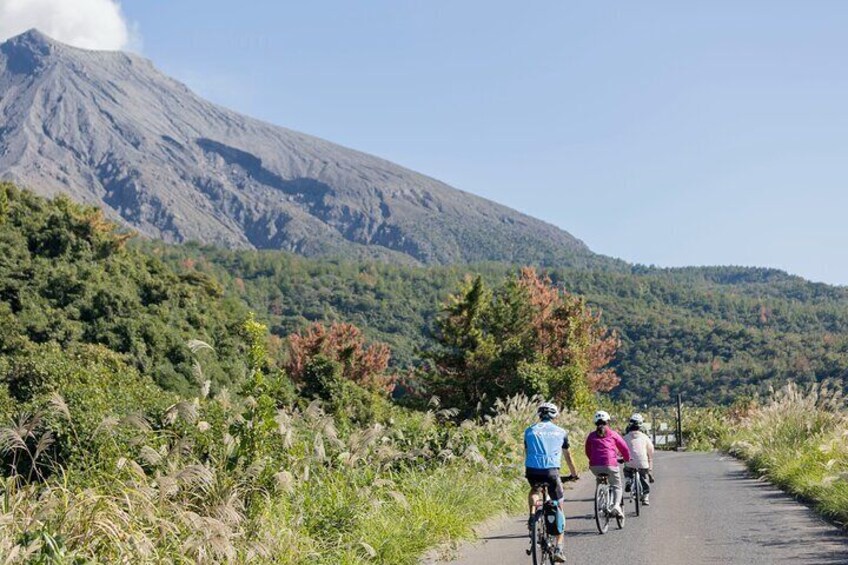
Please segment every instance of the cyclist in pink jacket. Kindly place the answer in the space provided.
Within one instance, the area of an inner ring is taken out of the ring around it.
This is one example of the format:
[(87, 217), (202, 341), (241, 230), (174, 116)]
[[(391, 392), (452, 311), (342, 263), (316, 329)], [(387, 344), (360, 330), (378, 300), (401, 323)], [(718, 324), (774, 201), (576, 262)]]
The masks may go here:
[(619, 457), (626, 462), (630, 460), (630, 453), (627, 445), (623, 438), (616, 431), (609, 427), (610, 417), (606, 411), (598, 411), (593, 418), (597, 429), (588, 435), (585, 445), (585, 452), (589, 460), (590, 470), (594, 475), (607, 474), (609, 482), (614, 494), (614, 506), (611, 512), (616, 516), (623, 517), (621, 506), (623, 496), (621, 470), (619, 464)]

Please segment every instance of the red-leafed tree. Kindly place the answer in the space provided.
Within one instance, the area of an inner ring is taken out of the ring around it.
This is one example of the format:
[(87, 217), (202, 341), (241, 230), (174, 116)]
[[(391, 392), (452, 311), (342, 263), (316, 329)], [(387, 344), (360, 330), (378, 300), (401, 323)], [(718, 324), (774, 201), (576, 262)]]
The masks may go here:
[(362, 332), (355, 325), (343, 323), (333, 323), (329, 327), (316, 323), (300, 333), (295, 333), (289, 336), (289, 355), (286, 371), (290, 378), (297, 383), (305, 384), (310, 374), (309, 368), (311, 362), (320, 357), (333, 363), (338, 364), (341, 378), (374, 392), (389, 393), (394, 388), (395, 378), (387, 373), (391, 353), (389, 347), (382, 343), (367, 344)]

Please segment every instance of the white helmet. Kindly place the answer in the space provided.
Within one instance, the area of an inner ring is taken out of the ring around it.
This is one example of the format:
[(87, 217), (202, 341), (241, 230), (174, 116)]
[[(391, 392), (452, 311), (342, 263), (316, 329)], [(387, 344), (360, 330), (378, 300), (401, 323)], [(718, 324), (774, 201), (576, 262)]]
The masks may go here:
[(630, 418), (630, 422), (631, 422), (635, 424), (642, 425), (644, 422), (644, 417), (639, 413), (634, 413)]
[(593, 421), (597, 426), (600, 422), (609, 423), (610, 419), (610, 416), (608, 412), (602, 410), (595, 413)]
[(538, 406), (537, 413), (540, 418), (546, 418), (551, 419), (557, 417), (559, 413), (557, 406), (552, 403), (546, 402)]

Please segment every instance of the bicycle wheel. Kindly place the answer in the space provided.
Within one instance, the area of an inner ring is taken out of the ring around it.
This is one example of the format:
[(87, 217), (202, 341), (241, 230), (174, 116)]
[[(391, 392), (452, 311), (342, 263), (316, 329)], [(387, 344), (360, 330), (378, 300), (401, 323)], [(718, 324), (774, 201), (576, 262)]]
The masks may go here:
[(641, 480), (641, 476), (638, 469), (634, 475), (633, 482), (631, 489), (631, 495), (633, 498), (635, 506), (635, 515), (638, 517), (640, 514), (640, 510), (642, 493)]
[(595, 499), (595, 519), (598, 530), (600, 534), (604, 534), (608, 531), (609, 525), (609, 515), (607, 509), (609, 499), (608, 494), (607, 485), (600, 483), (596, 484)]
[(540, 508), (534, 515), (532, 519), (531, 530), (530, 534), (531, 538), (531, 553), (533, 565), (545, 565), (545, 554), (543, 545), (546, 543), (545, 538), (546, 534), (544, 520), (543, 512)]

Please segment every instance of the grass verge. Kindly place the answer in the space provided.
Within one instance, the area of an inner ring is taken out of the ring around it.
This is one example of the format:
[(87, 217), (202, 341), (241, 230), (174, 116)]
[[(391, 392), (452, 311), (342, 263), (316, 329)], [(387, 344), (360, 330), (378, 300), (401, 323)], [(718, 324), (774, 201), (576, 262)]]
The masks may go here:
[(760, 406), (754, 405), (743, 413), (728, 415), (726, 425), (715, 437), (717, 446), (744, 461), (751, 471), (765, 478), (780, 488), (811, 504), (816, 510), (829, 519), (843, 526), (848, 523), (848, 414), (843, 394), (838, 387), (823, 383), (805, 391), (792, 384), (775, 393), (769, 401)]

